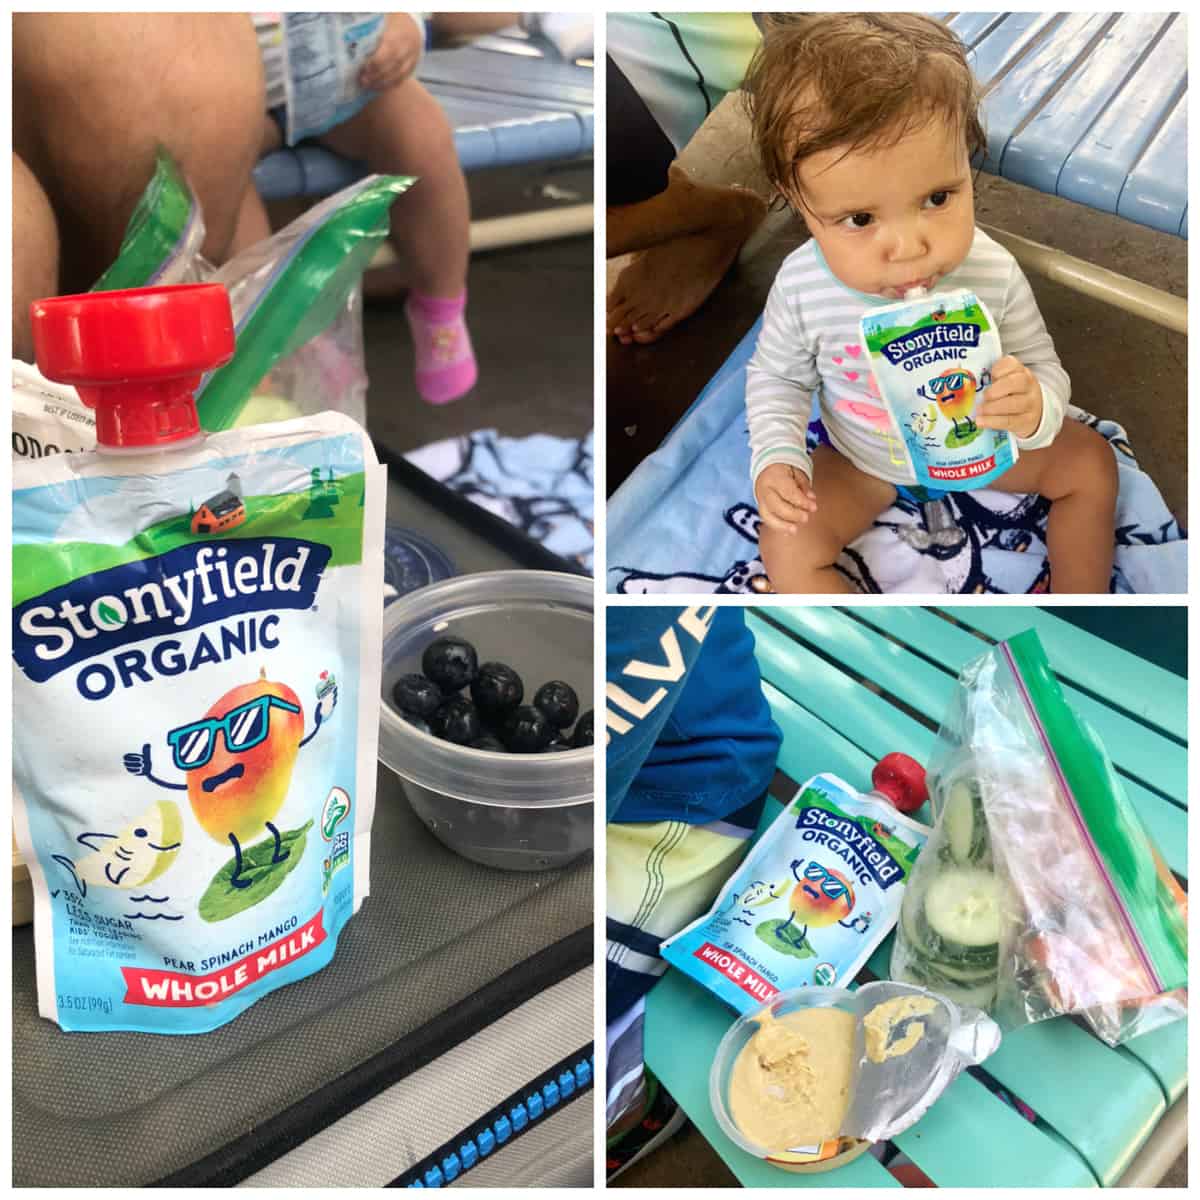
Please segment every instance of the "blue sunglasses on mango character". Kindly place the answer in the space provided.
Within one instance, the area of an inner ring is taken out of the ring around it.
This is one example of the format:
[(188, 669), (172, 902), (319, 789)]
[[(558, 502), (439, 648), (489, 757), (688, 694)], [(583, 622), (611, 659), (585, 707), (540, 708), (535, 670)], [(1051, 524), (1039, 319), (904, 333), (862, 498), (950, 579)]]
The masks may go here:
[(337, 685), (327, 671), (321, 674), (313, 730), (303, 737), (304, 713), (298, 695), (285, 684), (266, 680), (265, 667), (256, 681), (229, 690), (200, 719), (171, 730), (166, 735), (175, 767), (186, 775), (186, 783), (172, 783), (153, 775), (150, 743), (143, 744), (142, 752), (123, 755), (126, 770), (166, 789), (187, 791), (193, 812), (202, 828), (217, 842), (232, 842), (236, 858), (230, 885), (239, 888), (250, 887), (255, 879), (243, 875), (243, 844), (266, 829), (274, 839), (272, 863), (283, 862), (291, 852), (283, 847), (279, 831), (272, 821), (285, 802), (298, 750), (312, 740), (337, 703)]

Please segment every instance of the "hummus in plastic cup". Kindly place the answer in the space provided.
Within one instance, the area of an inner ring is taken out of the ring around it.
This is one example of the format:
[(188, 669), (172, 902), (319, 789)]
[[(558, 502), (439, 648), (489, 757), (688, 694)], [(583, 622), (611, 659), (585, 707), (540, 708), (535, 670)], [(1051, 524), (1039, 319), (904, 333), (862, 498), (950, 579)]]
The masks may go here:
[(740, 1018), (721, 1041), (710, 1076), (710, 1100), (719, 1124), (732, 1141), (747, 1152), (789, 1171), (814, 1172), (833, 1169), (856, 1159), (871, 1143), (839, 1135), (842, 1123), (851, 1102), (856, 1057), (855, 1040), (857, 1009), (851, 993), (839, 988), (806, 988), (778, 996), (771, 1003)]

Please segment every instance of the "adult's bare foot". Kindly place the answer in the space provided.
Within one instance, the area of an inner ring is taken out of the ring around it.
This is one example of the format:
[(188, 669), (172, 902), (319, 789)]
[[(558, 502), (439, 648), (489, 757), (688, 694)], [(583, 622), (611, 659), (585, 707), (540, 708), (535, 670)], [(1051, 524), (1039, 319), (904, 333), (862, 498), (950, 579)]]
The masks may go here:
[(730, 188), (727, 218), (700, 232), (679, 237), (639, 252), (619, 274), (607, 302), (607, 329), (621, 344), (650, 344), (696, 311), (717, 286), (731, 266), (741, 246), (763, 219), (767, 207), (762, 199), (750, 191)]

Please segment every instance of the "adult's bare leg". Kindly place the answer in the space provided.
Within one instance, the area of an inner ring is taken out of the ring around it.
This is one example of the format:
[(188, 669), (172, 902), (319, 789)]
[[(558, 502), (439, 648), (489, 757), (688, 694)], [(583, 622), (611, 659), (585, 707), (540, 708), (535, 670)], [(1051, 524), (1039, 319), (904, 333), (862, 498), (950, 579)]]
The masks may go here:
[(741, 248), (764, 219), (773, 192), (752, 149), (749, 125), (739, 92), (726, 96), (686, 145), (669, 171), (667, 191), (617, 214), (609, 210), (609, 256), (642, 246), (642, 251), (620, 264), (610, 263), (607, 308), (607, 330), (623, 343), (651, 343), (698, 309), (726, 275)]
[(813, 454), (813, 489), (818, 507), (794, 534), (785, 534), (762, 525), (759, 534), (760, 554), (775, 592), (786, 594), (841, 594), (855, 591), (847, 578), (834, 566), (845, 547), (868, 529), (877, 517), (893, 503), (896, 493), (894, 486), (858, 470), (849, 460), (828, 446), (819, 446)]
[(59, 241), (55, 218), (47, 198), (36, 178), (19, 156), (13, 152), (12, 159), (13, 181), (12, 240), (13, 294), (13, 356), (23, 361), (33, 362), (34, 356), (29, 314), (31, 301), (55, 294), (58, 290)]
[(753, 192), (742, 189), (694, 184), (679, 168), (673, 166), (667, 191), (648, 201), (619, 210), (608, 209), (609, 229), (616, 225), (627, 246), (640, 243), (649, 247), (634, 256), (618, 275), (607, 296), (606, 321), (608, 332), (624, 344), (653, 342), (697, 310), (729, 271), (740, 249), (765, 216), (766, 203)]
[(265, 100), (262, 67), (252, 23), (246, 14), (18, 13), (13, 18), (14, 146), (41, 184), (57, 218), (61, 241), (61, 290), (86, 290), (113, 260), (135, 203), (152, 174), (157, 148), (163, 145), (181, 166), (202, 204), (207, 231), (203, 252), (211, 261), (223, 262), (231, 244), (248, 179), (259, 150)]
[(409, 285), (423, 296), (447, 299), (460, 296), (465, 286), (469, 253), (469, 203), (465, 179), (459, 164), (450, 123), (437, 102), (416, 79), (412, 78), (380, 94), (351, 119), (321, 136), (320, 140), (342, 156), (366, 162), (373, 172), (417, 175), (419, 181), (392, 205), (390, 238), (401, 260), (401, 268)]
[(741, 188), (703, 184), (694, 179), (676, 162), (669, 168), (667, 189), (652, 197), (633, 204), (610, 206), (606, 211), (606, 254), (609, 258), (644, 250), (675, 238), (704, 232), (710, 229), (741, 224), (750, 211), (763, 212), (765, 204), (753, 193)]

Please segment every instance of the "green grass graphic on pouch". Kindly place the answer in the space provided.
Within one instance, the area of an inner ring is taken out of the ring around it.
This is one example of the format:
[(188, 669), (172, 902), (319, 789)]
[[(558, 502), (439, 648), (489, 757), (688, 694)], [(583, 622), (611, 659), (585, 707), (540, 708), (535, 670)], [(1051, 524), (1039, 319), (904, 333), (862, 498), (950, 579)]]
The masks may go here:
[[(319, 495), (314, 490), (276, 495), (249, 496), (244, 499), (246, 520), (227, 531), (198, 535), (191, 532), (191, 514), (181, 514), (145, 528), (121, 546), (79, 541), (17, 545), (12, 549), (13, 606), (74, 579), (120, 565), (158, 556), (180, 546), (248, 537), (298, 536), (329, 546), (332, 552), (328, 568), (361, 562), (361, 502), (365, 476), (359, 471), (330, 483), (321, 480)], [(336, 509), (345, 505), (346, 516), (339, 516)]]

